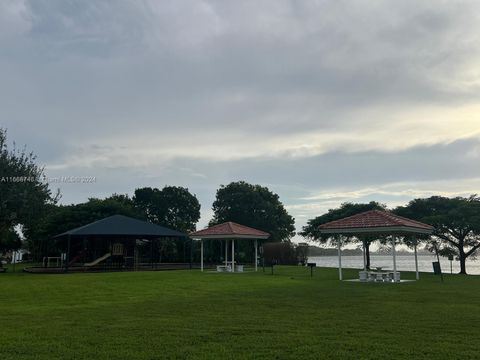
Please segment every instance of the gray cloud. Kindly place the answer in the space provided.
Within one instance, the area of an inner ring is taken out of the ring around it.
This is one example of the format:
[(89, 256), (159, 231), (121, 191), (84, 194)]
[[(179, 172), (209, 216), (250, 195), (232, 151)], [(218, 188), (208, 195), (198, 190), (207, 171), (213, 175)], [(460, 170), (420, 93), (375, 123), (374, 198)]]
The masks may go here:
[[(377, 200), (392, 206), (403, 204), (414, 198), (439, 194), (450, 196), (458, 194), (465, 195), (477, 192), (480, 188), (480, 170), (476, 165), (480, 159), (480, 139), (464, 139), (449, 144), (417, 147), (397, 152), (386, 152), (374, 151), (355, 153), (336, 152), (313, 157), (295, 158), (260, 158), (245, 160), (214, 161), (191, 158), (177, 158), (147, 166), (113, 166), (48, 169), (49, 176), (96, 176), (97, 182), (93, 184), (61, 184), (64, 201), (68, 203), (82, 201), (92, 195), (107, 196), (113, 192), (132, 194), (136, 187), (149, 186), (162, 187), (168, 184), (175, 184), (187, 187), (200, 197), (204, 213), (208, 213), (218, 187), (231, 181), (243, 180), (267, 186), (279, 194), (284, 203), (297, 220), (297, 228), (303, 226), (306, 220), (346, 201), (364, 201)], [(97, 147), (99, 157), (108, 149)], [(203, 217), (202, 224), (208, 222), (208, 217)]]
[[(478, 160), (480, 72), (480, 5), (474, 1), (416, 1), (361, 3), (338, 1), (97, 1), (93, 2), (28, 0), (0, 2), (0, 124), (9, 128), (10, 137), (30, 146), (47, 166), (48, 174), (97, 175), (99, 182), (88, 185), (63, 185), (64, 201), (80, 201), (89, 196), (132, 191), (136, 186), (174, 183), (191, 187), (200, 195), (204, 209), (209, 207), (218, 184), (241, 179), (267, 184), (278, 191), (296, 215), (306, 216), (351, 197), (357, 199), (373, 198), (396, 203), (418, 195), (412, 188), (429, 195), (431, 190), (458, 193), (477, 187), (480, 176), (471, 163)], [(325, 199), (325, 190), (339, 195)]]

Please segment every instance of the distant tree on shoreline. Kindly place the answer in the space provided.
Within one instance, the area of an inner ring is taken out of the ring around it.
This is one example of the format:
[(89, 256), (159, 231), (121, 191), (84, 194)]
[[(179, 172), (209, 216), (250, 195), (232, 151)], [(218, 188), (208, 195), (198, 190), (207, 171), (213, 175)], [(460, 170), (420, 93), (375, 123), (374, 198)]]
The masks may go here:
[(435, 227), (434, 233), (426, 243), (432, 251), (434, 242), (439, 250), (440, 255), (454, 255), (458, 256), (460, 263), (460, 274), (466, 274), (466, 259), (475, 256), (480, 247), (480, 197), (473, 195), (467, 198), (461, 197), (450, 198), (439, 196), (434, 196), (429, 198), (412, 200), (405, 206), (396, 208), (394, 213), (430, 224)]

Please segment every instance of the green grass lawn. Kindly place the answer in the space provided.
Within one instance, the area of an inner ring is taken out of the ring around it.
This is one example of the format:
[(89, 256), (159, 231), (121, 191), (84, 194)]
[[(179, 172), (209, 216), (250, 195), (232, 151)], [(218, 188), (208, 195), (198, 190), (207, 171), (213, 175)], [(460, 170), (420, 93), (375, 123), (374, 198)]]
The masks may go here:
[[(274, 276), (268, 273), (220, 274), (190, 271), (136, 272), (87, 274), (41, 275), (8, 272), (0, 275), (1, 332), (0, 339), (0, 359), (280, 359), (480, 359), (480, 277), (447, 276), (443, 285), (437, 276), (423, 274), (420, 282), (396, 284), (363, 284), (338, 281), (336, 269), (316, 269), (314, 277), (310, 278), (308, 269), (297, 267), (278, 267)], [(347, 274), (354, 278), (358, 272), (351, 270)]]

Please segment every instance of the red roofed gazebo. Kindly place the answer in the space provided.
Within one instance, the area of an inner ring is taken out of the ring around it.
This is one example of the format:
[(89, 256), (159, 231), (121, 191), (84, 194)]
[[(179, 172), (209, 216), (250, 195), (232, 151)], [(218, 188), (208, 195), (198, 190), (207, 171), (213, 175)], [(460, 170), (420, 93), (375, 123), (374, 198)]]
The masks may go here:
[[(255, 262), (255, 271), (257, 271), (257, 263), (258, 241), (260, 239), (269, 239), (270, 234), (266, 232), (246, 226), (232, 222), (227, 222), (209, 227), (208, 228), (191, 233), (190, 236), (195, 239), (199, 239), (201, 243), (201, 272), (204, 268), (203, 257), (203, 240), (212, 239), (216, 239), (225, 240), (225, 257), (224, 266), (217, 267), (217, 269), (223, 268), (226, 271), (235, 272), (235, 240), (254, 240)], [(229, 266), (228, 255), (228, 241), (231, 240), (231, 261)]]
[[(431, 234), (434, 229), (431, 225), (426, 224), (410, 219), (402, 217), (386, 211), (375, 210), (372, 210), (323, 224), (318, 227), (322, 234), (341, 235), (350, 236), (371, 234), (384, 235), (388, 235), (392, 236), (393, 272), (393, 281), (396, 282), (400, 280), (397, 274), (395, 244), (397, 236), (417, 234)], [(342, 279), (341, 256), (341, 242), (338, 240), (339, 272), (340, 281)], [(415, 241), (415, 256), (416, 278), (419, 279), (417, 252), (417, 246)], [(363, 249), (364, 259), (364, 270), (366, 273), (365, 252), (365, 248)]]

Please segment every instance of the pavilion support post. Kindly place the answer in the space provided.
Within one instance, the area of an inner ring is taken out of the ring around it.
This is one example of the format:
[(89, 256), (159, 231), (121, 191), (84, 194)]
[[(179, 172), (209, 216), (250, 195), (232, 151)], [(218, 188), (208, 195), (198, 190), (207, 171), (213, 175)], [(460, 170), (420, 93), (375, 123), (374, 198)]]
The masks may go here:
[(190, 252), (189, 267), (190, 271), (192, 269), (193, 253), (193, 239), (190, 239)]
[(137, 256), (138, 258), (137, 248), (136, 239), (134, 239), (134, 271), (137, 271), (137, 262), (138, 264), (137, 259), (138, 261)]
[(366, 244), (365, 239), (362, 243), (363, 245), (363, 249), (362, 247), (363, 253), (363, 257), (364, 271), (368, 270), (367, 269), (366, 264)]
[(186, 263), (186, 239), (183, 239), (183, 263)]
[(154, 267), (155, 271), (158, 267), (159, 258), (158, 253), (159, 255), (159, 249), (161, 248), (159, 244), (159, 243), (163, 240), (159, 238), (157, 239), (156, 239), (155, 243), (152, 243), (153, 248), (152, 250), (153, 254), (152, 255), (153, 257)]
[(235, 272), (235, 246), (234, 239), (230, 240), (232, 241), (232, 272)]
[(229, 266), (228, 265), (228, 241), (229, 240), (225, 239), (225, 267)]
[(201, 246), (200, 250), (201, 260), (201, 270), (203, 273), (204, 269), (204, 252), (203, 243), (203, 239), (200, 240)]
[(416, 280), (419, 280), (419, 274), (418, 265), (417, 248), (417, 239), (415, 239), (414, 242), (414, 250), (415, 262), (416, 276)]
[(68, 235), (67, 240), (67, 247), (65, 263), (65, 272), (68, 272), (69, 264), (70, 260), (70, 256), (71, 240), (71, 235)]
[(257, 262), (258, 258), (258, 242), (256, 238), (254, 241), (254, 253), (255, 261), (254, 259), (255, 263), (255, 272), (257, 272), (258, 268), (258, 263), (257, 265), (258, 261)]
[(83, 262), (84, 263), (86, 262), (86, 258), (87, 248), (88, 240), (86, 236), (83, 239), (83, 244), (82, 255), (81, 253)]
[(342, 281), (343, 279), (342, 269), (341, 252), (341, 239), (339, 239), (338, 242), (338, 250), (339, 268), (339, 280)]
[(396, 256), (396, 250), (395, 246), (396, 244), (396, 236), (392, 236), (392, 245), (393, 263), (394, 281), (395, 282), (396, 282), (397, 276)]
[(154, 268), (153, 253), (153, 243), (154, 239), (151, 239), (150, 242), (150, 260), (152, 270)]

